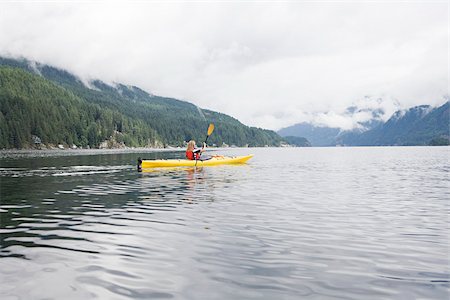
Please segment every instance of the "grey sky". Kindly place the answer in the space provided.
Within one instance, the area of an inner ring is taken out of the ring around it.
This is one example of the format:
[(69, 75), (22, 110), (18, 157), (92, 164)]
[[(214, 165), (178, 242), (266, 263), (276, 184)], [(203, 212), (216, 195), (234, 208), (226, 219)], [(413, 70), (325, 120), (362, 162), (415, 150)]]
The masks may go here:
[[(161, 2), (110, 3), (106, 2), (81, 2), (0, 3), (0, 55), (22, 56), (66, 69), (85, 79), (98, 78), (108, 82), (118, 82), (136, 85), (154, 94), (184, 99), (200, 106), (232, 115), (248, 125), (276, 129), (302, 121), (312, 121), (347, 128), (354, 126), (354, 121), (342, 112), (354, 102), (362, 106), (383, 106), (390, 112), (398, 108), (422, 104), (439, 105), (448, 94), (449, 78), (449, 1), (399, 2), (262, 2)], [(381, 96), (384, 101), (373, 101)]]

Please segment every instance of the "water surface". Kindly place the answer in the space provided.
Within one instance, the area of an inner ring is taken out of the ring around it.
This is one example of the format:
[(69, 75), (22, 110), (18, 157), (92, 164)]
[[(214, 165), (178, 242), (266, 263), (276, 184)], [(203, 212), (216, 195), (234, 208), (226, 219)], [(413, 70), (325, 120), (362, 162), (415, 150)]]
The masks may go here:
[(449, 147), (375, 147), (371, 148), (298, 148), (236, 149), (222, 150), (221, 154), (240, 155), (254, 153), (255, 157), (246, 165), (160, 170), (138, 174), (135, 163), (137, 157), (152, 158), (182, 157), (181, 152), (123, 153), (107, 151), (78, 156), (78, 152), (9, 154), (0, 159), (0, 299), (7, 299), (281, 299), (448, 299), (450, 284), (449, 249)]

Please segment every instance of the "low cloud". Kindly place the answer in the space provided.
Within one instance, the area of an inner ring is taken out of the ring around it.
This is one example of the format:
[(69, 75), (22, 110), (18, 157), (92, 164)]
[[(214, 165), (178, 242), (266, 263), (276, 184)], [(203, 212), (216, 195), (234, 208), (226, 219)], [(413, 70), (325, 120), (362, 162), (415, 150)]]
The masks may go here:
[[(278, 3), (223, 2), (215, 3), (160, 3), (142, 2), (105, 4), (101, 2), (87, 3), (31, 3), (8, 3), (0, 3), (0, 55), (16, 57), (22, 56), (69, 70), (85, 80), (97, 78), (105, 81), (136, 85), (154, 94), (174, 97), (190, 101), (202, 107), (227, 113), (249, 125), (276, 129), (303, 121), (323, 122), (347, 129), (367, 117), (363, 112), (352, 117), (345, 114), (346, 108), (359, 101), (359, 106), (364, 106), (365, 95), (371, 95), (375, 98), (398, 99), (394, 107), (405, 107), (422, 104), (438, 105), (448, 93), (448, 3), (389, 3), (385, 2), (349, 3), (320, 2)], [(388, 104), (381, 105), (389, 111)]]
[(395, 99), (385, 96), (383, 98), (366, 96), (366, 97), (359, 99), (353, 103), (343, 111), (331, 111), (323, 113), (311, 114), (309, 122), (310, 122), (318, 126), (324, 126), (343, 129), (341, 130), (351, 130), (353, 129), (366, 130), (367, 128), (365, 123), (372, 121), (380, 121), (385, 122), (391, 117), (393, 113), (401, 108), (400, 103)]

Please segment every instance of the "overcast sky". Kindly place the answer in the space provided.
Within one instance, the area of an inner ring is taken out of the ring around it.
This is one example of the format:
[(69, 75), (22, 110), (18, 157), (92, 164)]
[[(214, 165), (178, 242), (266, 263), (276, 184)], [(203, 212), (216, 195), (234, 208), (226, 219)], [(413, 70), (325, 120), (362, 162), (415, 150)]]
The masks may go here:
[[(85, 79), (98, 78), (107, 82), (118, 82), (138, 86), (154, 94), (184, 99), (201, 107), (226, 113), (249, 125), (272, 129), (277, 129), (303, 121), (315, 121), (349, 129), (355, 121), (342, 113), (353, 102), (363, 106), (384, 106), (389, 113), (397, 108), (423, 104), (437, 105), (443, 103), (449, 87), (449, 1), (408, 1), (396, 2), (384, 1), (356, 2), (352, 1), (294, 2), (257, 1), (135, 2), (126, 4), (102, 2), (78, 2), (60, 3), (52, 2), (0, 3), (0, 55), (17, 57), (21, 56), (66, 69)], [(384, 101), (374, 101), (381, 96)]]

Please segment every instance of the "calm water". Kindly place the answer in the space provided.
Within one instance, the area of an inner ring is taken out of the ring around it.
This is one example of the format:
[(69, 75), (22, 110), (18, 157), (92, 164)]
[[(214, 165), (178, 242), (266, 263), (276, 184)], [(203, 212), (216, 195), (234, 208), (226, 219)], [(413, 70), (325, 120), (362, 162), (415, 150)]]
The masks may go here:
[(365, 148), (231, 149), (220, 153), (234, 155), (254, 153), (255, 157), (246, 165), (163, 170), (144, 173), (136, 173), (135, 161), (138, 156), (149, 158), (182, 157), (180, 152), (128, 153), (107, 152), (100, 155), (40, 156), (12, 154), (0, 159), (1, 198), (0, 207), (0, 299), (170, 299), (448, 299), (450, 288), (449, 244), (449, 194), (450, 148), (435, 147)]

